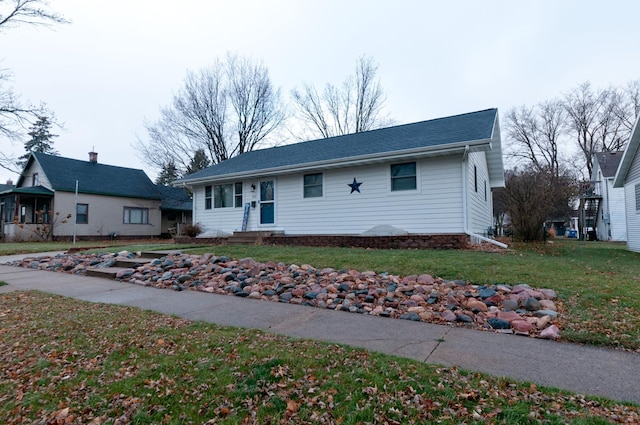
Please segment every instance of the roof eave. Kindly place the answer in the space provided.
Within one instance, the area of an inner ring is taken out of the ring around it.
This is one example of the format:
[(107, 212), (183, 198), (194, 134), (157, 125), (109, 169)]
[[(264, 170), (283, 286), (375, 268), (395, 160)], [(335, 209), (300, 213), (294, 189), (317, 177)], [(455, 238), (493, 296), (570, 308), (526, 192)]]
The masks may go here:
[(637, 150), (640, 143), (640, 117), (638, 117), (632, 131), (629, 141), (625, 150), (624, 151), (623, 156), (616, 172), (613, 184), (614, 188), (624, 187), (626, 177), (630, 169)]
[(334, 159), (287, 166), (261, 169), (235, 173), (230, 173), (216, 176), (204, 177), (193, 179), (186, 178), (174, 181), (172, 184), (179, 187), (193, 185), (197, 185), (213, 181), (224, 180), (230, 180), (251, 177), (258, 175), (270, 175), (287, 174), (322, 169), (344, 168), (352, 166), (365, 165), (404, 159), (436, 156), (440, 156), (464, 152), (466, 147), (473, 147), (478, 150), (491, 149), (492, 139), (479, 139), (481, 140), (467, 141), (454, 143), (444, 146), (436, 146), (427, 148), (423, 147), (407, 150), (387, 152), (363, 156), (344, 158), (338, 161)]

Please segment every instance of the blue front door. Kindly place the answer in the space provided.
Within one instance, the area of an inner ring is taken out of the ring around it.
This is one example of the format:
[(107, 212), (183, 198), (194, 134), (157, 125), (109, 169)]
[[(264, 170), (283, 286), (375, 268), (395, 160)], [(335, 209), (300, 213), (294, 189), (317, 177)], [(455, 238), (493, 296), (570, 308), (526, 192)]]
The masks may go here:
[(260, 181), (260, 224), (275, 224), (275, 207), (274, 180), (268, 180), (266, 181)]

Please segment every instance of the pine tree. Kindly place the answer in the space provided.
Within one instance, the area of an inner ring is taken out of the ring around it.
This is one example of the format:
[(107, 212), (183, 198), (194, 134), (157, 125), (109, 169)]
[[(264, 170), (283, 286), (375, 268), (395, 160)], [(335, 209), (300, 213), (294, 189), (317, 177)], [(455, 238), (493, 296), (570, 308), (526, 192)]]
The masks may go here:
[(165, 164), (156, 179), (155, 184), (160, 185), (167, 186), (173, 181), (179, 178), (179, 174), (176, 166), (174, 161), (170, 161), (169, 163)]
[(211, 162), (203, 148), (195, 151), (195, 152), (193, 157), (187, 167), (186, 171), (186, 175), (192, 174), (198, 171), (206, 168), (210, 166)]
[(31, 153), (34, 152), (44, 153), (52, 155), (60, 155), (53, 147), (53, 138), (58, 137), (58, 135), (53, 134), (49, 131), (53, 125), (49, 117), (39, 115), (37, 121), (32, 126), (30, 130), (27, 134), (32, 138), (25, 142), (25, 149), (27, 153), (19, 157), (17, 162), (20, 167), (25, 165)]

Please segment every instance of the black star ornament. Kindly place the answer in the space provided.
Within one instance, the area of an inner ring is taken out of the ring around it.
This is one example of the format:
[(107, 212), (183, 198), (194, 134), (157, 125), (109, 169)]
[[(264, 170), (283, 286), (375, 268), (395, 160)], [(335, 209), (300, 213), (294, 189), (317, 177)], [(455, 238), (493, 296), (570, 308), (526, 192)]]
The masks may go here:
[(360, 185), (364, 183), (360, 182), (357, 182), (356, 178), (354, 178), (352, 183), (348, 184), (349, 187), (351, 187), (351, 192), (349, 193), (354, 193), (352, 192), (356, 191), (361, 194), (360, 189)]

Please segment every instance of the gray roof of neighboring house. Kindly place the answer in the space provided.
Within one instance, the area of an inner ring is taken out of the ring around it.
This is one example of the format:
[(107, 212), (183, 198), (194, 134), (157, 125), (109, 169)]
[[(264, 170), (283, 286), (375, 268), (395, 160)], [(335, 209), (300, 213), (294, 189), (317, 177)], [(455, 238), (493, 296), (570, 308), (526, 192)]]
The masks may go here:
[[(29, 159), (25, 169), (35, 160), (39, 163), (55, 191), (75, 192), (76, 181), (78, 181), (78, 191), (82, 193), (112, 196), (160, 200), (161, 196), (156, 187), (143, 170), (100, 164), (96, 162), (84, 161), (41, 153), (33, 153)], [(20, 186), (24, 177), (18, 179), (17, 186)]]
[[(497, 122), (497, 109), (488, 109), (482, 111), (363, 132), (248, 152), (219, 163), (178, 180), (174, 183), (188, 182), (239, 174), (265, 172), (269, 170), (279, 170), (292, 169), (298, 166), (311, 166), (318, 164), (338, 163), (365, 157), (380, 157), (386, 154), (431, 150), (478, 141), (489, 141), (493, 138), (499, 142), (499, 135), (493, 135)], [(501, 146), (495, 146), (494, 168), (501, 168), (493, 174), (500, 180), (499, 174), (503, 173), (502, 167)]]
[(158, 185), (156, 185), (156, 189), (160, 192), (162, 199), (160, 208), (163, 210), (191, 211), (193, 207), (192, 198), (188, 192), (184, 188)]
[(615, 175), (623, 156), (623, 151), (618, 151), (616, 152), (600, 152), (595, 154), (596, 159), (602, 172), (602, 175), (606, 178), (613, 178)]
[(0, 184), (0, 194), (4, 193), (2, 192), (10, 191), (15, 187), (14, 185), (2, 184)]

